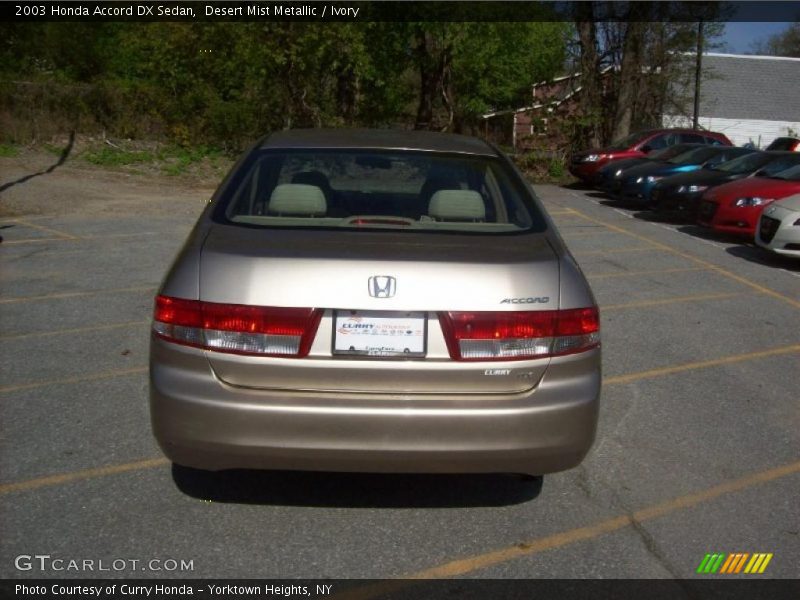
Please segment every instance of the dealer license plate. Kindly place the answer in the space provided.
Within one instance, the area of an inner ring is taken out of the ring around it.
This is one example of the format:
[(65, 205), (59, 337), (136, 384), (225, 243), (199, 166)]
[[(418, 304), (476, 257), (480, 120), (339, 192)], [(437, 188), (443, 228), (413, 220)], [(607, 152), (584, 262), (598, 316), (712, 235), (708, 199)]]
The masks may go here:
[(334, 334), (333, 353), (337, 354), (385, 357), (420, 357), (426, 355), (426, 312), (375, 311), (335, 311), (334, 316)]

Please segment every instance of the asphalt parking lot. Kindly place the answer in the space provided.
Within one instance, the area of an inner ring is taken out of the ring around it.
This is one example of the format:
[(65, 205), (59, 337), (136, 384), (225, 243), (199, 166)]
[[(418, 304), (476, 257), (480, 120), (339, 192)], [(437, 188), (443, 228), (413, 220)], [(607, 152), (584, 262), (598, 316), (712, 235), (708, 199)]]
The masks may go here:
[[(225, 473), (206, 477), (168, 465), (151, 438), (147, 402), (147, 352), (152, 299), (159, 282), (203, 204), (197, 199), (176, 201), (176, 210), (155, 210), (146, 202), (137, 210), (82, 213), (79, 208), (0, 218), (0, 528), (0, 577), (199, 577), (386, 578), (407, 576), (485, 578), (691, 578), (707, 552), (774, 554), (762, 577), (793, 578), (800, 576), (800, 392), (800, 269), (789, 262), (770, 260), (754, 249), (697, 235), (691, 228), (650, 222), (606, 205), (581, 190), (538, 185), (537, 190), (590, 281), (601, 308), (605, 375), (600, 426), (593, 451), (579, 468), (531, 483), (504, 476), (397, 476), (297, 473)], [(16, 569), (14, 558), (37, 553), (67, 560), (140, 560), (138, 567), (111, 573)], [(191, 561), (191, 570), (142, 571), (141, 564), (151, 560)], [(47, 191), (47, 176), (13, 188), (20, 195), (27, 184)]]

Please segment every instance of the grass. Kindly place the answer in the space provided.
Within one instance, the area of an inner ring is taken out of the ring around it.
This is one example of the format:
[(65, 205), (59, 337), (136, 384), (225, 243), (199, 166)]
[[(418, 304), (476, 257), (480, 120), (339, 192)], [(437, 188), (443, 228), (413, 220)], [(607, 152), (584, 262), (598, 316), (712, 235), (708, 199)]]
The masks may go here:
[(156, 155), (148, 151), (133, 151), (121, 150), (109, 147), (105, 147), (94, 150), (88, 150), (82, 154), (82, 158), (93, 165), (114, 167), (151, 162), (156, 160)]
[(213, 165), (223, 155), (215, 149), (202, 146), (194, 148), (188, 148), (177, 146), (168, 146), (153, 150), (129, 150), (106, 147), (88, 150), (82, 154), (82, 158), (91, 164), (108, 167), (118, 167), (148, 163), (154, 165), (159, 166), (164, 174), (177, 176), (183, 174), (194, 164), (210, 158)]
[(8, 144), (0, 143), (0, 157), (14, 157), (18, 155), (19, 151), (17, 147)]
[(43, 143), (42, 148), (48, 152), (56, 156), (60, 156), (64, 152), (64, 148), (55, 145), (50, 143)]
[(169, 147), (165, 148), (160, 158), (166, 163), (162, 168), (162, 172), (168, 175), (179, 175), (185, 172), (192, 164), (200, 162), (209, 158), (214, 166), (221, 155), (220, 151), (210, 148), (201, 146), (196, 148), (174, 147)]

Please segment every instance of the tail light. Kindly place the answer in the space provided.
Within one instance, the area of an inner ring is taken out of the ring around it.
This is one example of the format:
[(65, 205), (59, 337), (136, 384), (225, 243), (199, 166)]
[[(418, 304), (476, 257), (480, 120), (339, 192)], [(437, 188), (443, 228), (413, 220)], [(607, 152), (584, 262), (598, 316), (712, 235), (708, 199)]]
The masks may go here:
[(322, 309), (300, 308), (285, 308), (213, 303), (162, 296), (157, 296), (155, 305), (153, 331), (161, 338), (171, 342), (222, 352), (253, 355), (303, 357), (307, 355), (317, 331), (322, 315)]
[(462, 361), (517, 360), (572, 354), (596, 347), (600, 344), (599, 313), (596, 307), (553, 311), (482, 312), (445, 312), (438, 315), (446, 340), (451, 358)]

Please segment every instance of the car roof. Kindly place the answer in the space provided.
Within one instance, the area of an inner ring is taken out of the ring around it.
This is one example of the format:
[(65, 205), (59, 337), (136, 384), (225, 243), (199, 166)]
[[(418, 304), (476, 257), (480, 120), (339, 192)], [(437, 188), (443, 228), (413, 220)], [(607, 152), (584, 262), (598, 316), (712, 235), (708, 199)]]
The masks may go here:
[(321, 129), (295, 129), (278, 131), (266, 136), (259, 147), (263, 149), (375, 149), (410, 150), (449, 153), (457, 153), (490, 156), (498, 156), (498, 152), (484, 141), (476, 138), (454, 134), (426, 131), (363, 129)]

